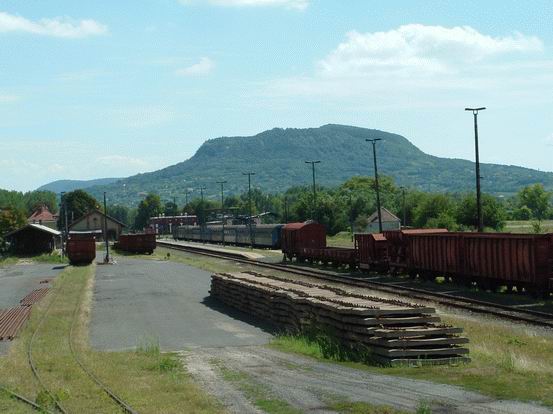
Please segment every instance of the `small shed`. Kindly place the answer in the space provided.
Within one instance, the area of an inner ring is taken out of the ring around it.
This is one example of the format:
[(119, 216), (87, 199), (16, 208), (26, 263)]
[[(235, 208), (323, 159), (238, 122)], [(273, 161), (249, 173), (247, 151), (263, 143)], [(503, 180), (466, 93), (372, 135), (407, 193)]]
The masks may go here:
[[(120, 234), (122, 233), (123, 227), (126, 227), (125, 224), (112, 217), (109, 216), (98, 210), (93, 210), (71, 223), (69, 227), (70, 232), (74, 231), (79, 232), (94, 232), (101, 231), (101, 239), (103, 239), (104, 219), (106, 216), (107, 220), (107, 237), (111, 240), (118, 240)], [(98, 242), (99, 238), (96, 239)]]
[(61, 232), (40, 224), (29, 223), (21, 228), (6, 234), (6, 238), (10, 244), (10, 249), (17, 254), (35, 254), (50, 253), (61, 245)]
[[(383, 231), (392, 230), (399, 230), (401, 227), (401, 220), (391, 212), (385, 208), (381, 208), (381, 212), (382, 228)], [(369, 216), (367, 220), (368, 224), (365, 232), (372, 233), (379, 233), (378, 212), (376, 211)]]

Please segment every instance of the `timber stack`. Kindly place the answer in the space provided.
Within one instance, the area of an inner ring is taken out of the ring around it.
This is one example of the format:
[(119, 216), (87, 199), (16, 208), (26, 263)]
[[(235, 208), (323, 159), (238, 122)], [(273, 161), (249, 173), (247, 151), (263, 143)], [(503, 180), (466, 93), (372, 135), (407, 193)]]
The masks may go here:
[(220, 273), (212, 275), (210, 294), (227, 305), (273, 324), (289, 332), (311, 332), (316, 329), (328, 333), (344, 345), (370, 356), (371, 360), (388, 365), (448, 364), (470, 361), (467, 348), (461, 345), (468, 343), (468, 339), (461, 336), (462, 329), (442, 324), (434, 308), (349, 292), (333, 287), (251, 272), (236, 273)]

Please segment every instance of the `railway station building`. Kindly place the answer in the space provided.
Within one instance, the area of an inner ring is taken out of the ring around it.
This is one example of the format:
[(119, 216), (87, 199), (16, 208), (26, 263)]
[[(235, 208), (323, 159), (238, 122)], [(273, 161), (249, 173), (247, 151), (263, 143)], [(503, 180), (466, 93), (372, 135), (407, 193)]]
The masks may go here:
[(125, 224), (112, 217), (109, 216), (98, 210), (93, 210), (71, 223), (69, 227), (69, 232), (76, 232), (85, 233), (87, 232), (99, 234), (96, 240), (103, 239), (104, 217), (107, 217), (107, 236), (109, 240), (118, 240), (125, 226)]

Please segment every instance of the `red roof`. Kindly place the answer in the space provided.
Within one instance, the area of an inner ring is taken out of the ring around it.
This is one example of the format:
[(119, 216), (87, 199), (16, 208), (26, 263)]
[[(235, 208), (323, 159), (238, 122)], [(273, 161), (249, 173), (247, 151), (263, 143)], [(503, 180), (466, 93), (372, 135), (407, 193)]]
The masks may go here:
[(46, 205), (43, 205), (33, 212), (33, 213), (28, 219), (29, 222), (39, 222), (54, 221), (57, 219), (57, 215), (52, 214)]

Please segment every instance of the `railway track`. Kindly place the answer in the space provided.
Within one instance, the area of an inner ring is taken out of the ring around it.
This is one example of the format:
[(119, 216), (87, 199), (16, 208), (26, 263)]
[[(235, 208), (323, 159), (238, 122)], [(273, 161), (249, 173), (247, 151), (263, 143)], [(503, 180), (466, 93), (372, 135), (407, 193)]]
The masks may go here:
[[(105, 393), (106, 393), (122, 412), (129, 414), (137, 414), (139, 413), (100, 380), (83, 362), (79, 357), (74, 347), (73, 334), (77, 320), (80, 301), (77, 301), (72, 317), (68, 340), (71, 356), (84, 373)], [(58, 401), (47, 387), (36, 366), (33, 356), (33, 345), (37, 334), (44, 322), (49, 312), (51, 307), (61, 292), (56, 288), (54, 298), (51, 300), (32, 334), (27, 347), (27, 360), (34, 377), (37, 381), (42, 389), (48, 396), (54, 404), (55, 411), (64, 414), (69, 414), (69, 411)], [(40, 412), (47, 413), (53, 412), (33, 401), (29, 398), (13, 391), (4, 386), (0, 385), (0, 389), (12, 396), (15, 399)]]
[(231, 260), (245, 264), (319, 279), (328, 281), (344, 283), (385, 293), (436, 303), (444, 306), (497, 317), (511, 321), (521, 322), (543, 327), (553, 328), (553, 314), (526, 309), (517, 308), (513, 306), (505, 305), (474, 299), (454, 296), (444, 293), (434, 292), (418, 288), (399, 286), (389, 283), (373, 281), (350, 275), (344, 275), (332, 272), (315, 269), (309, 269), (288, 264), (267, 263), (244, 258), (238, 254), (209, 251), (200, 247), (181, 246), (166, 242), (158, 241), (159, 246), (222, 259)]

